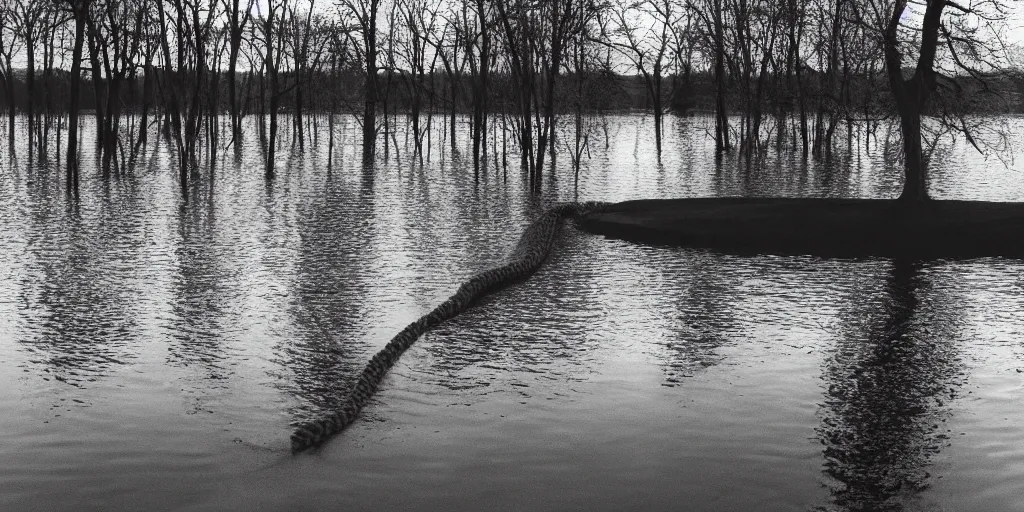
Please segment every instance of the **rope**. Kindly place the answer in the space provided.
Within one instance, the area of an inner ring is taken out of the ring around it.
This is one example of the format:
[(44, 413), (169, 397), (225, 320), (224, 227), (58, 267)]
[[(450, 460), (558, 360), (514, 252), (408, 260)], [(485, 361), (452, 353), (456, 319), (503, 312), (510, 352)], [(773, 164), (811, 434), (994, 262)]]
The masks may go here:
[(410, 324), (397, 334), (384, 348), (371, 358), (348, 397), (339, 408), (323, 417), (298, 426), (291, 435), (291, 446), (294, 454), (314, 446), (318, 446), (354, 422), (363, 408), (373, 396), (386, 374), (408, 348), (427, 331), (466, 310), (479, 298), (533, 274), (545, 260), (554, 244), (562, 221), (566, 217), (583, 215), (606, 208), (607, 203), (565, 203), (549, 209), (525, 229), (507, 263), (475, 275), (461, 285), (457, 292), (433, 310)]

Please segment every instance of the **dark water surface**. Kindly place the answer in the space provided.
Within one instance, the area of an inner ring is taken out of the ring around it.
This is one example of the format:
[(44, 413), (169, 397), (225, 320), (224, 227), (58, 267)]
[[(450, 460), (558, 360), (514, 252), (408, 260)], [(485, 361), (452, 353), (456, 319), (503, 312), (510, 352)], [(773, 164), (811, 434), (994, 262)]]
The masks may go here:
[[(627, 244), (567, 229), (547, 264), (530, 280), (499, 293), (424, 337), (403, 356), (360, 421), (321, 450), (293, 457), (288, 451), (289, 425), (337, 405), (366, 360), (404, 326), (449, 296), (464, 279), (503, 260), (530, 219), (554, 200), (740, 195), (893, 197), (901, 177), (884, 156), (884, 144), (837, 153), (832, 163), (805, 163), (773, 155), (749, 174), (727, 159), (716, 166), (706, 118), (669, 119), (665, 154), (657, 161), (649, 117), (623, 116), (609, 120), (609, 148), (596, 141), (575, 189), (567, 154), (557, 160), (557, 179), (548, 178), (542, 202), (529, 198), (517, 169), (486, 171), (475, 184), (466, 151), (454, 158), (435, 137), (430, 162), (415, 165), (404, 146), (369, 171), (358, 166), (357, 125), (340, 126), (335, 169), (328, 171), (325, 133), (304, 152), (282, 150), (277, 181), (263, 181), (258, 144), (223, 152), (212, 180), (206, 170), (185, 205), (176, 186), (170, 147), (152, 142), (134, 170), (107, 183), (99, 178), (87, 143), (81, 203), (69, 206), (54, 168), (27, 165), (23, 139), (14, 159), (0, 140), (0, 444), (0, 510), (310, 510), (335, 509), (597, 510), (1023, 510), (1024, 500), (1024, 264), (1000, 259), (944, 262), (729, 256), (711, 252)], [(941, 198), (1024, 201), (1022, 169), (953, 145), (936, 150), (932, 189)], [(1024, 140), (1024, 126), (1011, 119), (1014, 140)]]

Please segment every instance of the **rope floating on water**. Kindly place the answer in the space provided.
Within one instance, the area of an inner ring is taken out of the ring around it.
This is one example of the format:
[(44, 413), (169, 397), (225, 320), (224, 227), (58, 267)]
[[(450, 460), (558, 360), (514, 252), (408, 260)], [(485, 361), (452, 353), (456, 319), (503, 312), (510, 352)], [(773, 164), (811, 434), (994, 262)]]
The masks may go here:
[(298, 426), (291, 435), (291, 447), (294, 454), (314, 446), (318, 446), (354, 422), (363, 408), (373, 396), (386, 374), (408, 348), (421, 336), (430, 329), (468, 309), (474, 301), (494, 291), (533, 274), (545, 260), (554, 244), (563, 218), (582, 215), (605, 208), (607, 203), (588, 202), (584, 203), (565, 203), (549, 209), (526, 228), (507, 263), (475, 275), (460, 286), (457, 292), (436, 308), (407, 326), (370, 360), (347, 398), (339, 408), (324, 417)]

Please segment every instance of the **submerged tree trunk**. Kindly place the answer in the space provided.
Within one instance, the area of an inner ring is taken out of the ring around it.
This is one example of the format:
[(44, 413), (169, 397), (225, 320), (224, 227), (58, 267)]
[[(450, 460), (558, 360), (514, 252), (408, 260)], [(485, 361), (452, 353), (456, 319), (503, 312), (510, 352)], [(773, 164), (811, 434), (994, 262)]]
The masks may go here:
[[(28, 145), (29, 157), (31, 160), (34, 148), (36, 116), (35, 113), (35, 61), (34, 57), (35, 51), (35, 43), (33, 35), (29, 35), (26, 39), (26, 48), (25, 53), (27, 58), (26, 77), (27, 108), (28, 136)], [(26, 28), (26, 34), (32, 34), (33, 28)]]
[(363, 162), (369, 163), (375, 160), (376, 114), (377, 92), (377, 55), (376, 32), (377, 0), (371, 0), (371, 6), (367, 18), (367, 25), (364, 29), (365, 51), (365, 82), (363, 120), (363, 137), (362, 144)]
[[(14, 87), (13, 72), (8, 72), (4, 78), (6, 86), (6, 95), (8, 107), (8, 144), (12, 151), (14, 147), (16, 122), (15, 92)], [(6, 66), (9, 71), (13, 71), (8, 62)]]
[(935, 89), (935, 73), (933, 66), (936, 54), (942, 9), (946, 6), (946, 0), (934, 0), (928, 3), (923, 19), (921, 38), (921, 48), (916, 69), (913, 76), (908, 80), (903, 79), (902, 61), (897, 34), (901, 18), (907, 6), (907, 0), (899, 0), (894, 7), (883, 39), (886, 67), (893, 98), (899, 115), (903, 142), (905, 183), (899, 199), (911, 202), (921, 202), (929, 199), (926, 185), (927, 163), (922, 152), (921, 129), (921, 116), (930, 93)]
[[(165, 85), (163, 89), (167, 92), (168, 102), (167, 116), (172, 129), (173, 138), (178, 158), (179, 184), (183, 197), (187, 199), (188, 195), (188, 160), (186, 156), (182, 134), (182, 120), (179, 99), (181, 86), (180, 80), (184, 67), (184, 50), (183, 29), (180, 15), (176, 22), (175, 30), (177, 37), (178, 66), (176, 70), (172, 69), (172, 61), (168, 38), (161, 39), (165, 69), (163, 74)], [(157, 9), (161, 29), (166, 33), (169, 29), (163, 5)]]
[(267, 72), (270, 78), (270, 89), (269, 105), (270, 127), (269, 140), (267, 146), (267, 153), (265, 173), (265, 179), (272, 180), (275, 176), (275, 155), (278, 124), (279, 90), (278, 65), (274, 60), (274, 42), (273, 9), (265, 24), (265, 33), (267, 41), (266, 58), (266, 64)]
[(139, 133), (137, 145), (145, 144), (148, 140), (148, 129), (149, 123), (148, 118), (150, 106), (152, 99), (155, 70), (152, 64), (152, 55), (147, 55), (144, 71), (141, 113), (141, 117), (139, 125)]
[(70, 99), (67, 152), (66, 163), (66, 187), (67, 193), (78, 197), (78, 164), (77, 153), (81, 75), (81, 62), (83, 50), (85, 26), (85, 18), (87, 14), (86, 7), (77, 5), (74, 9), (75, 25), (75, 40), (72, 59), (70, 82)]
[(96, 135), (96, 141), (97, 147), (102, 148), (105, 133), (103, 129), (105, 118), (104, 100), (105, 100), (103, 92), (105, 83), (102, 78), (100, 65), (98, 36), (94, 25), (87, 17), (88, 39), (89, 45), (92, 79), (94, 91), (95, 103)]
[(925, 182), (926, 168), (927, 164), (924, 160), (921, 139), (921, 122), (919, 114), (916, 119), (911, 116), (907, 118), (901, 118), (901, 130), (903, 137), (905, 183), (899, 199), (914, 201), (923, 201), (929, 199)]
[(716, 152), (730, 151), (728, 119), (725, 101), (725, 65), (724, 30), (722, 18), (723, 14), (721, 1), (716, 1), (716, 10), (714, 14), (715, 44), (715, 62), (716, 104)]
[(251, 1), (247, 2), (247, 7), (243, 14), (239, 0), (232, 0), (228, 6), (228, 22), (229, 44), (228, 79), (229, 107), (231, 119), (231, 125), (232, 141), (236, 144), (240, 143), (236, 139), (241, 136), (241, 121), (240, 108), (237, 96), (237, 66), (243, 35), (243, 29), (249, 18), (252, 5)]
[(475, 5), (480, 25), (481, 46), (479, 54), (478, 77), (474, 87), (473, 124), (472, 134), (474, 171), (476, 178), (479, 174), (481, 163), (486, 164), (486, 145), (488, 82), (488, 77), (490, 54), (490, 34), (488, 33), (486, 9), (484, 0), (476, 0)]

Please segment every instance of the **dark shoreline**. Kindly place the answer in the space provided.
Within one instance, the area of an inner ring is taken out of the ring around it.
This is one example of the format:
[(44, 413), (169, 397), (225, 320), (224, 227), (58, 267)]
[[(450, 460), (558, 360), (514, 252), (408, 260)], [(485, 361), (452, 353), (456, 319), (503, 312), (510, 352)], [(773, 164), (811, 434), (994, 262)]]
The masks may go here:
[(737, 254), (769, 254), (856, 258), (874, 256), (926, 259), (994, 257), (1024, 258), (1024, 203), (933, 200), (916, 206), (892, 200), (864, 199), (745, 198), (697, 198), (692, 199), (644, 200), (616, 203), (607, 211), (591, 214), (579, 219), (580, 226), (588, 232), (639, 243), (702, 248)]

